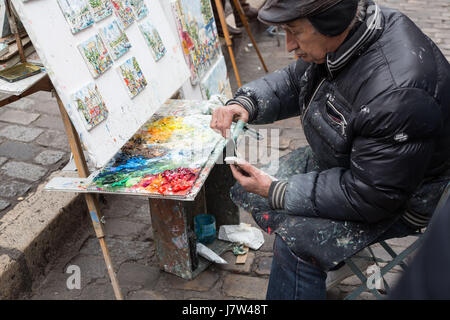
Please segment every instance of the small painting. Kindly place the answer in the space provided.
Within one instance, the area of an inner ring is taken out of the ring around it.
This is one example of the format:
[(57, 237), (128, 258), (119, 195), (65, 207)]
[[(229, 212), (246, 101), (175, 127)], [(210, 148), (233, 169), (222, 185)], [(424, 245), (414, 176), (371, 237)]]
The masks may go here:
[(108, 111), (106, 107), (102, 97), (95, 83), (90, 83), (75, 93), (72, 97), (75, 107), (79, 112), (87, 129), (90, 130), (106, 119), (108, 115)]
[(112, 6), (110, 0), (89, 0), (89, 4), (92, 10), (95, 22), (98, 22), (104, 19), (112, 14)]
[(79, 45), (78, 47), (88, 66), (88, 68), (94, 78), (96, 78), (107, 70), (113, 63), (111, 56), (108, 51), (101, 38), (98, 34), (96, 34), (90, 38)]
[(156, 28), (151, 24), (149, 20), (145, 20), (139, 27), (145, 39), (147, 44), (150, 48), (155, 61), (159, 61), (166, 53), (166, 49), (160, 36)]
[(147, 16), (148, 12), (148, 9), (144, 2), (144, 0), (130, 0), (130, 4), (133, 9), (134, 14), (137, 20), (139, 20)]
[(122, 56), (127, 52), (128, 52), (131, 47), (131, 45), (125, 33), (121, 28), (116, 20), (113, 20), (112, 22), (101, 29), (101, 33), (103, 37), (110, 52), (115, 60), (119, 59)]
[(205, 76), (200, 85), (202, 93), (204, 99), (210, 99), (212, 95), (217, 95), (215, 94), (224, 95), (228, 99), (233, 98), (231, 88), (228, 77), (227, 72), (227, 68), (225, 60), (223, 55), (216, 63), (213, 67)]
[(68, 23), (73, 34), (80, 32), (80, 31), (93, 25), (94, 23), (94, 19), (90, 11), (86, 0), (58, 0), (59, 5)]
[(123, 63), (118, 69), (120, 76), (128, 89), (131, 98), (135, 97), (138, 94), (144, 89), (147, 84), (147, 82), (139, 65), (135, 57), (132, 57)]
[(133, 14), (133, 10), (130, 3), (130, 0), (111, 0), (111, 2), (114, 8), (115, 13), (120, 20), (122, 24), (123, 29), (125, 29), (133, 23), (135, 19)]

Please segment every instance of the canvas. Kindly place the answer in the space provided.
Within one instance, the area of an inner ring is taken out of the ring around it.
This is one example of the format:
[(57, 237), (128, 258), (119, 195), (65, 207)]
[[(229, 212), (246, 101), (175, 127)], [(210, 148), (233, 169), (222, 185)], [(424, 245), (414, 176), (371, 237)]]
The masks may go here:
[(115, 13), (120, 20), (122, 24), (123, 29), (125, 29), (133, 23), (135, 19), (133, 14), (133, 10), (130, 3), (130, 0), (111, 0), (111, 2), (114, 8)]
[(224, 95), (228, 99), (232, 99), (233, 97), (228, 77), (226, 63), (224, 57), (222, 56), (204, 78), (200, 85), (202, 93), (204, 99), (210, 99), (212, 95), (217, 95), (215, 94)]
[(139, 27), (145, 39), (147, 44), (151, 50), (151, 52), (155, 61), (159, 61), (166, 53), (166, 49), (161, 38), (159, 33), (155, 27), (151, 24), (149, 20), (147, 20), (140, 24)]
[(112, 6), (110, 0), (89, 0), (89, 4), (92, 10), (93, 15), (95, 22), (98, 22), (104, 19), (112, 14)]
[(144, 0), (130, 0), (130, 4), (133, 10), (135, 16), (137, 20), (139, 20), (147, 16), (148, 14), (148, 9), (144, 2)]
[(113, 19), (113, 21), (101, 29), (101, 34), (111, 54), (115, 60), (119, 59), (123, 55), (128, 52), (131, 47), (131, 45), (128, 38), (119, 25), (118, 21)]
[(191, 80), (194, 85), (198, 82), (221, 54), (217, 30), (211, 7), (210, 0), (176, 0), (174, 3), (174, 9), (180, 41), (184, 51), (185, 57), (191, 72)]
[(111, 56), (108, 51), (106, 47), (98, 34), (96, 34), (90, 38), (79, 45), (78, 47), (81, 53), (85, 60), (89, 70), (94, 78), (96, 78), (110, 68), (113, 63)]
[(91, 83), (78, 91), (72, 96), (72, 100), (74, 104), (74, 106), (78, 111), (87, 129), (90, 130), (106, 119), (108, 114), (108, 111), (101, 95), (95, 83)]
[(80, 31), (93, 25), (94, 23), (94, 19), (89, 9), (88, 3), (84, 0), (58, 0), (58, 3), (68, 23), (73, 34), (80, 32)]
[(126, 61), (118, 68), (119, 74), (122, 80), (125, 84), (131, 97), (133, 98), (143, 90), (147, 86), (147, 82), (143, 74), (135, 57), (132, 57)]

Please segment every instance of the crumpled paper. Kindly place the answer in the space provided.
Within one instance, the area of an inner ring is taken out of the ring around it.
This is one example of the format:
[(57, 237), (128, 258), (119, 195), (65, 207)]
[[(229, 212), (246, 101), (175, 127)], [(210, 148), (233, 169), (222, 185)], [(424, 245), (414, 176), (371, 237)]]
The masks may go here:
[(201, 243), (197, 243), (197, 253), (201, 256), (210, 261), (220, 264), (227, 264), (227, 261), (222, 258), (213, 251), (206, 246)]
[(259, 229), (250, 226), (244, 223), (239, 224), (241, 225), (222, 225), (219, 230), (218, 239), (231, 242), (242, 243), (246, 246), (254, 250), (258, 250), (262, 246), (264, 242), (264, 238), (262, 233)]

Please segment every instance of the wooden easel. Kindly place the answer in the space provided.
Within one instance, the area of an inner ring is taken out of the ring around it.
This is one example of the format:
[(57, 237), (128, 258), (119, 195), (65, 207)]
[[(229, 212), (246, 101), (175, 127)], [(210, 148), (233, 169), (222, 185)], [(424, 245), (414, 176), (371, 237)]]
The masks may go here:
[[(237, 80), (238, 86), (241, 87), (242, 85), (236, 64), (235, 58), (232, 47), (232, 43), (228, 29), (227, 25), (223, 6), (221, 0), (215, 0), (217, 11), (225, 38), (226, 44), (227, 45), (235, 75)], [(266, 73), (268, 73), (267, 67), (261, 54), (256, 42), (250, 29), (249, 24), (239, 0), (232, 0), (239, 14), (241, 20), (249, 36), (256, 51)]]
[[(18, 96), (12, 96), (0, 101), (0, 107), (39, 91), (44, 91), (51, 92), (55, 95), (63, 121), (65, 129), (78, 172), (80, 177), (87, 178), (90, 174), (78, 135), (65, 109), (63, 104), (56, 91), (48, 75), (37, 82), (30, 88)], [(100, 208), (96, 197), (92, 194), (86, 194), (85, 198), (94, 229), (100, 245), (113, 288), (115, 296), (117, 300), (123, 300), (123, 296), (120, 288), (116, 274), (113, 267), (108, 248), (106, 247), (105, 235), (101, 221)], [(11, 9), (11, 5), (10, 0), (5, 0), (6, 10), (12, 33), (15, 35), (21, 62), (26, 62), (21, 39), (17, 27), (16, 18)]]

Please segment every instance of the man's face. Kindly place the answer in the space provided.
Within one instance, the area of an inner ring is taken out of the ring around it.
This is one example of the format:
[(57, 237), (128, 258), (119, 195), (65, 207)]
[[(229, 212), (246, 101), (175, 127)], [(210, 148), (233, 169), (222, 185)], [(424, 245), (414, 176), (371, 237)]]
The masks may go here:
[(318, 64), (326, 63), (326, 54), (337, 49), (335, 42), (336, 39), (325, 36), (316, 31), (308, 19), (299, 19), (287, 24), (281, 25), (286, 32), (286, 49), (290, 52), (294, 52), (297, 57), (302, 59), (306, 62), (312, 62)]

